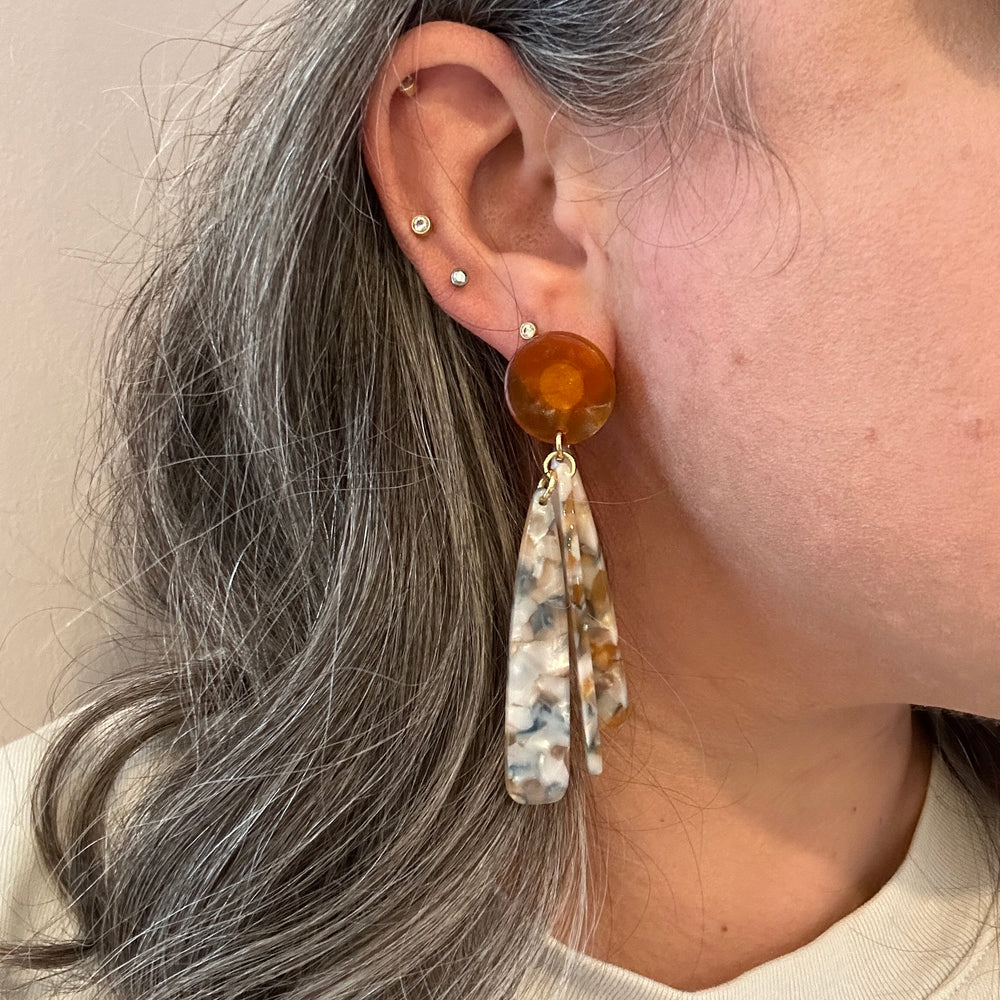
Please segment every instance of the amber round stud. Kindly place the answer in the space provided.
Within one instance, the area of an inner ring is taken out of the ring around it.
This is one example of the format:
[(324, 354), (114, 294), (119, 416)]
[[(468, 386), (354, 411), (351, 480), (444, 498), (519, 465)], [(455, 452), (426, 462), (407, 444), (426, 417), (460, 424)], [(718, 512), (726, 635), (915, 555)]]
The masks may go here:
[(567, 332), (553, 331), (540, 334), (521, 345), (508, 364), (505, 380), (505, 390), (507, 405), (516, 422), (529, 434), (543, 441), (553, 442), (561, 431), (565, 444), (571, 444), (587, 439), (599, 430), (610, 416), (615, 400), (615, 383), (612, 369), (602, 352), (585, 338)]

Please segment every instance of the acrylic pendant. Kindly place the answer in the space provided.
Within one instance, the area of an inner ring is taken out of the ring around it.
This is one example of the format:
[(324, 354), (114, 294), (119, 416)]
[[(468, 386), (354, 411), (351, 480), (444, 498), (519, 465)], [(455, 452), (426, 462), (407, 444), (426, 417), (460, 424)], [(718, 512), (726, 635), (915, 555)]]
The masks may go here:
[(554, 459), (551, 469), (556, 478), (556, 493), (560, 510), (560, 538), (562, 549), (569, 631), (581, 708), (588, 767), (590, 773), (596, 775), (602, 772), (596, 695), (591, 652), (587, 634), (587, 605), (580, 542), (578, 534), (578, 516), (573, 489), (573, 480), (580, 478), (566, 460)]
[(584, 620), (594, 675), (599, 724), (615, 729), (624, 722), (628, 713), (627, 689), (619, 652), (617, 624), (609, 587), (607, 571), (595, 523), (581, 478), (578, 473), (573, 479), (572, 485), (583, 571), (586, 606)]
[(570, 660), (566, 597), (557, 519), (557, 504), (550, 499), (543, 503), (545, 488), (539, 485), (532, 496), (519, 553), (510, 626), (506, 704), (506, 787), (512, 799), (523, 804), (543, 804), (557, 801), (564, 796), (569, 780), (570, 699)]
[(569, 782), (570, 711), (571, 678), (574, 673), (581, 711), (589, 773), (601, 774), (599, 722), (614, 726), (624, 720), (628, 702), (617, 647), (617, 629), (607, 583), (607, 573), (590, 507), (572, 456), (560, 450), (547, 459), (547, 474), (532, 496), (520, 549), (511, 619), (506, 710), (506, 785), (511, 798), (524, 805), (556, 802), (564, 796)]

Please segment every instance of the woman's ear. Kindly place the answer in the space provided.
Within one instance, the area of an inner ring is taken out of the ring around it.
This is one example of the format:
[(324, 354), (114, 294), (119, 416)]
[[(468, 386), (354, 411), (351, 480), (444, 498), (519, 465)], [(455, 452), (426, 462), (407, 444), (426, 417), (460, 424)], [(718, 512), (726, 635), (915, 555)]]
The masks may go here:
[[(492, 34), (452, 22), (431, 22), (402, 36), (370, 92), (363, 133), (365, 162), (393, 232), (438, 304), (461, 324), (509, 357), (519, 344), (518, 329), (527, 320), (542, 330), (567, 329), (591, 340), (613, 361), (614, 341), (604, 299), (607, 275), (599, 238), (606, 207), (585, 164), (588, 151), (579, 132), (567, 126), (506, 45)], [(430, 219), (431, 229), (422, 236), (412, 231), (411, 220), (420, 214)], [(459, 268), (469, 277), (466, 285), (456, 288), (450, 277)]]

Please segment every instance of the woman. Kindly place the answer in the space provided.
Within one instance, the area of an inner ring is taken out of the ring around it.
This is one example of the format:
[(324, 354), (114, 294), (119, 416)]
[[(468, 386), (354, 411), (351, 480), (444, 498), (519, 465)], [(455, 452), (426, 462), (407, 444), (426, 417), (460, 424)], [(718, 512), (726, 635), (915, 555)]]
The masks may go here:
[[(999, 284), (1000, 16), (989, 0), (736, 0), (362, 1), (298, 4), (262, 36), (216, 132), (198, 145), (111, 356), (106, 551), (132, 614), (122, 636), (135, 665), (60, 723), (35, 792), (44, 865), (57, 872), (72, 929), (33, 952), (33, 969), (60, 972), (43, 990), (90, 986), (99, 996), (165, 998), (831, 997), (997, 997), (995, 922), (1000, 695), (992, 681), (1000, 634), (998, 389), (994, 293)], [(541, 471), (565, 514), (563, 439), (539, 449), (505, 412), (503, 376), (519, 345), (569, 330), (609, 359), (618, 393), (611, 419), (571, 453), (590, 491), (617, 608), (631, 717), (601, 734), (604, 773), (590, 778), (575, 736), (564, 795), (544, 805), (516, 804), (503, 790), (504, 697), (514, 568), (525, 509)], [(23, 793), (44, 739), (10, 752)], [(7, 953), (11, 983), (28, 963), (22, 949)]]

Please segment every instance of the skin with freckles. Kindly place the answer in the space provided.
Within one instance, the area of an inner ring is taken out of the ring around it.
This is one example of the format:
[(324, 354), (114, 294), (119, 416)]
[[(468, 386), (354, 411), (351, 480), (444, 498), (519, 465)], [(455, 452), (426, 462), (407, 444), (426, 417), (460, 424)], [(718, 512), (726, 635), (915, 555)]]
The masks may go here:
[[(1000, 283), (1000, 177), (1000, 77), (969, 76), (926, 34), (906, 3), (837, 3), (817, 12), (815, 4), (786, 2), (763, 6), (752, 25), (754, 108), (794, 182), (794, 191), (755, 162), (732, 164), (723, 143), (704, 142), (671, 195), (667, 214), (635, 210), (605, 248), (615, 274), (619, 339), (631, 349), (620, 361), (620, 378), (639, 384), (623, 398), (657, 401), (625, 418), (646, 428), (657, 449), (658, 471), (730, 566), (779, 612), (807, 619), (823, 642), (852, 640), (868, 649), (883, 698), (905, 691), (915, 701), (1000, 715), (1000, 692), (988, 689), (1000, 640), (1000, 540), (992, 526), (1000, 503), (1000, 372), (994, 348), (1000, 328), (994, 302)], [(664, 183), (643, 192), (644, 207), (655, 203)]]
[[(588, 336), (614, 361), (618, 390), (617, 410), (599, 435), (574, 449), (591, 496), (609, 563), (634, 709), (630, 723), (605, 737), (605, 774), (595, 780), (602, 830), (593, 850), (609, 887), (591, 953), (684, 990), (711, 986), (806, 943), (873, 895), (901, 863), (922, 805), (930, 762), (926, 737), (911, 721), (911, 703), (1000, 716), (1000, 518), (1000, 317), (1000, 11), (988, 0), (737, 0), (733, 10), (749, 69), (750, 103), (771, 151), (706, 126), (675, 163), (660, 131), (588, 131), (561, 118), (497, 39), (458, 25), (428, 24), (402, 38), (371, 99), (365, 129), (367, 164), (400, 243), (443, 308), (509, 358), (522, 319)], [(415, 209), (434, 219), (434, 240), (416, 241), (405, 233)], [(398, 79), (416, 69), (421, 85), (415, 100), (397, 93)], [(459, 263), (471, 274), (468, 288), (452, 289), (447, 276)]]

